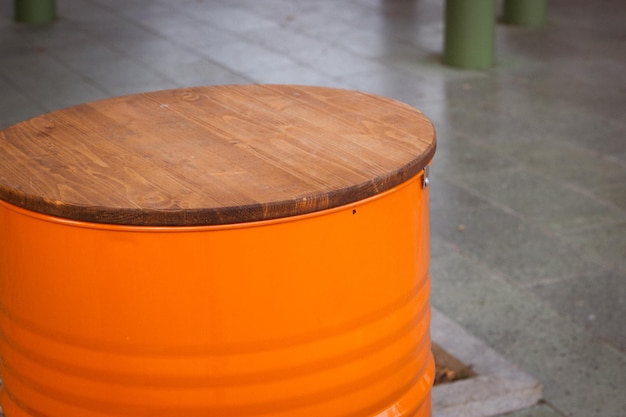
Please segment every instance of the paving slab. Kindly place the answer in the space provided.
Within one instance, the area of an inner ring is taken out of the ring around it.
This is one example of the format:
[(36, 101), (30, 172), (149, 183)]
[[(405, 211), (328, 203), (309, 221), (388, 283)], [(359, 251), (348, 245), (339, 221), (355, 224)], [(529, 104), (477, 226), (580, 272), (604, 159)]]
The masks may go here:
[(433, 417), (488, 417), (529, 407), (537, 403), (542, 398), (542, 386), (540, 382), (513, 364), (438, 310), (433, 308), (431, 322), (431, 336), (433, 341), (462, 362), (472, 367), (478, 376), (435, 386), (432, 391)]

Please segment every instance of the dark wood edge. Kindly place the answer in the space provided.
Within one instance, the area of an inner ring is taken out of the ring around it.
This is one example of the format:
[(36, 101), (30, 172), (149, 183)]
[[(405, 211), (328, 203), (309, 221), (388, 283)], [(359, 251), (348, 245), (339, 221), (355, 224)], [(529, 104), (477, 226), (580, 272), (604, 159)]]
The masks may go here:
[[(436, 148), (435, 138), (431, 147), (411, 163), (396, 172), (391, 172), (386, 176), (351, 187), (337, 190), (324, 194), (317, 193), (313, 196), (302, 196), (298, 199), (260, 204), (201, 209), (157, 210), (124, 208), (116, 210), (110, 207), (86, 206), (74, 206), (56, 201), (45, 200), (40, 197), (22, 193), (14, 189), (8, 189), (0, 185), (0, 195), (3, 201), (22, 208), (27, 207), (30, 211), (66, 219), (93, 223), (135, 226), (201, 226), (245, 223), (282, 218), (285, 212), (294, 213), (288, 217), (307, 214), (338, 207), (356, 202), (379, 194), (403, 183), (418, 175), (432, 159)], [(72, 217), (67, 216), (67, 212), (74, 213)], [(289, 206), (289, 210), (282, 209)]]

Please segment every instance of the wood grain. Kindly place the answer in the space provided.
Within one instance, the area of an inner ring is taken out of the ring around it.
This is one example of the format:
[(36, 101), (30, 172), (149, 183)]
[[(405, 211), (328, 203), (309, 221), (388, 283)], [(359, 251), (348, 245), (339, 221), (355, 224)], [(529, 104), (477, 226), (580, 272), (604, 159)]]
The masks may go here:
[(228, 224), (278, 218), (319, 211), (357, 201), (385, 191), (417, 175), (432, 158), (435, 150), (435, 131), (429, 120), (421, 113), (408, 105), (382, 97), (358, 92), (328, 88), (279, 85), (232, 85), (160, 91), (120, 97), (84, 104), (54, 112), (19, 123), (0, 132), (0, 199), (29, 210), (65, 218), (98, 223), (140, 225), (197, 225)]

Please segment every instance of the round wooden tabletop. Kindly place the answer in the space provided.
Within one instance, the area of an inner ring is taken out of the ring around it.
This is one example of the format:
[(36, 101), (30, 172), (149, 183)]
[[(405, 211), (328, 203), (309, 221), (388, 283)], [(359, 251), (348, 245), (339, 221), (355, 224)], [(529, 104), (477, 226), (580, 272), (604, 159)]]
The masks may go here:
[(63, 109), (16, 124), (0, 132), (0, 199), (28, 210), (64, 218), (97, 223), (135, 225), (210, 225), (239, 223), (285, 217), (314, 212), (358, 201), (385, 191), (417, 175), (431, 160), (435, 150), (435, 131), (430, 121), (419, 111), (405, 104), (380, 96), (332, 88), (278, 85), (230, 85), (160, 91), (113, 98)]

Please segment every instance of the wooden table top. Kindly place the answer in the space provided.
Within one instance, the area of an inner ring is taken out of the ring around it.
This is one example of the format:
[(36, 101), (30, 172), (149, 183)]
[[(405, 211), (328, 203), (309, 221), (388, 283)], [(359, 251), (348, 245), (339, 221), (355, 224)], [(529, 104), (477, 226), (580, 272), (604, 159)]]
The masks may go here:
[(358, 92), (328, 88), (279, 85), (231, 85), (160, 91), (113, 98), (63, 109), (16, 124), (0, 132), (0, 199), (28, 210), (64, 218), (97, 223), (136, 225), (206, 225), (229, 224), (285, 217), (314, 212), (358, 201), (385, 191), (417, 175), (432, 158), (435, 151), (435, 132), (431, 123), (422, 113), (407, 105), (387, 98)]

